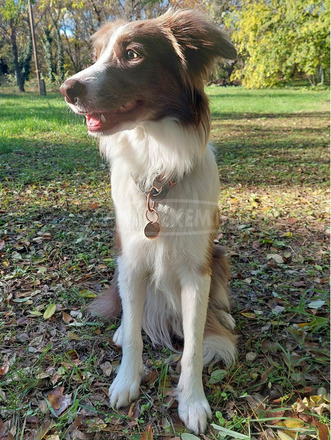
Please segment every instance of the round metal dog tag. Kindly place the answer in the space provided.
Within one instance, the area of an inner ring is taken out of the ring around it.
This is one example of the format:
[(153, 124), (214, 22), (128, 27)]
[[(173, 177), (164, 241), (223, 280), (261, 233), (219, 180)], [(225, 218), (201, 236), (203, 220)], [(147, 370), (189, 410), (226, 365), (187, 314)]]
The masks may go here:
[(154, 239), (158, 237), (160, 233), (161, 228), (159, 223), (157, 222), (149, 222), (145, 227), (144, 232), (145, 236), (149, 239)]

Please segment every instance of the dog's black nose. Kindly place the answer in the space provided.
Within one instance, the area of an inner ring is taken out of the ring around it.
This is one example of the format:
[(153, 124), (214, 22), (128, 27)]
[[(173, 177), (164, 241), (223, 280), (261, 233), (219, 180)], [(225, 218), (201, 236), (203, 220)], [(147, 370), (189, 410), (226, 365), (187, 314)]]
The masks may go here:
[(80, 98), (84, 97), (86, 94), (86, 89), (85, 85), (81, 82), (75, 79), (67, 79), (60, 87), (60, 91), (61, 93), (65, 98), (68, 103), (75, 104), (77, 103), (77, 99)]

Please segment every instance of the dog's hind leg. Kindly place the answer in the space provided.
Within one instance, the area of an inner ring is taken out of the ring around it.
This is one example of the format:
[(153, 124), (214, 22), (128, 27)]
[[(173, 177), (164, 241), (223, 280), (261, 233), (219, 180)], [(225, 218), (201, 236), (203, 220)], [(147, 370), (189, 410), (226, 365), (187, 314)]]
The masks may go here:
[(119, 408), (127, 405), (139, 396), (139, 388), (143, 371), (142, 355), (143, 345), (141, 333), (143, 312), (146, 294), (146, 277), (140, 273), (132, 270), (125, 264), (121, 257), (118, 257), (118, 264), (119, 269), (118, 282), (123, 310), (121, 329), (122, 335), (122, 361), (117, 375), (109, 390), (110, 403), (114, 407)]
[(207, 423), (207, 418), (211, 416), (210, 408), (203, 389), (202, 379), (203, 357), (203, 337), (205, 325), (208, 302), (208, 297), (210, 286), (210, 275), (202, 275), (195, 273), (190, 273), (181, 279), (181, 296), (184, 338), (184, 348), (181, 363), (181, 373), (178, 385), (178, 400), (179, 404), (178, 411), (180, 417), (187, 427), (192, 430), (197, 434), (205, 431)]

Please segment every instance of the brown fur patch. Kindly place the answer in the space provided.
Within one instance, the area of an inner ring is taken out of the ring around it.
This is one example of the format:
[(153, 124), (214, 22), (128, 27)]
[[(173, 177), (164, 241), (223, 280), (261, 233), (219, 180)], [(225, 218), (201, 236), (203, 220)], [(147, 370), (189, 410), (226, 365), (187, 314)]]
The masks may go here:
[(89, 305), (88, 309), (91, 315), (101, 317), (105, 319), (115, 318), (120, 316), (122, 309), (121, 300), (119, 295), (118, 280), (118, 273), (116, 269), (114, 275), (111, 285), (109, 289), (99, 296)]
[(217, 208), (214, 215), (213, 221), (213, 225), (212, 230), (210, 234), (210, 239), (206, 254), (206, 260), (204, 265), (200, 267), (200, 273), (203, 275), (212, 275), (212, 260), (214, 248), (214, 241), (215, 233), (217, 230), (219, 226), (219, 209)]
[(221, 324), (212, 310), (208, 309), (204, 335), (204, 339), (210, 336), (220, 336), (228, 339), (231, 343), (236, 344), (236, 336)]
[[(236, 54), (233, 46), (222, 31), (205, 17), (194, 11), (183, 10), (179, 11), (169, 10), (166, 14), (154, 19), (128, 23), (117, 38), (110, 58), (107, 63), (110, 72), (96, 95), (97, 105), (93, 106), (93, 102), (83, 103), (89, 112), (107, 113), (115, 110), (128, 102), (137, 101), (139, 105), (136, 112), (130, 115), (130, 120), (159, 120), (169, 116), (177, 119), (183, 124), (192, 124), (203, 128), (205, 140), (210, 130), (210, 118), (208, 101), (203, 89), (203, 78), (216, 57), (234, 58)], [(92, 38), (97, 59), (100, 56), (115, 29), (125, 23), (121, 21), (105, 24)], [(128, 50), (134, 50), (139, 56), (129, 61), (126, 55)]]
[(209, 303), (209, 308), (220, 318), (222, 315), (222, 313), (218, 313), (224, 311), (228, 313), (230, 312), (229, 287), (228, 284), (230, 276), (230, 269), (228, 259), (226, 255), (226, 250), (223, 246), (215, 245), (213, 250), (212, 259), (212, 275), (210, 292)]

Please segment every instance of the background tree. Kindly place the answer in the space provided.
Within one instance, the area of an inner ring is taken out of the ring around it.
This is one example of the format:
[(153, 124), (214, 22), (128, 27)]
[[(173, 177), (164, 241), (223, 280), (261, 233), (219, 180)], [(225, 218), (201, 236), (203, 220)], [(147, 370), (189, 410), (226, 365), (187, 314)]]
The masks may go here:
[(234, 29), (231, 37), (237, 45), (242, 61), (236, 69), (235, 77), (242, 80), (243, 84), (248, 87), (266, 87), (275, 85), (281, 80), (289, 80), (297, 73), (305, 75), (313, 85), (324, 80), (324, 72), (329, 69), (329, 4), (322, 0), (257, 0), (249, 2), (244, 2), (240, 8), (236, 6), (232, 13), (226, 16), (226, 24)]
[(8, 64), (14, 70), (17, 84), (20, 91), (24, 92), (24, 85), (29, 76), (32, 54), (32, 43), (29, 29), (29, 25), (26, 5), (26, 1), (4, 0), (0, 0), (0, 30), (3, 42), (8, 42), (11, 49), (10, 57), (8, 54)]

